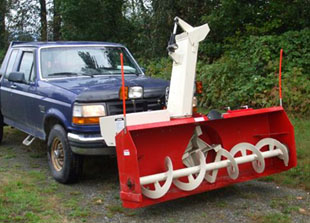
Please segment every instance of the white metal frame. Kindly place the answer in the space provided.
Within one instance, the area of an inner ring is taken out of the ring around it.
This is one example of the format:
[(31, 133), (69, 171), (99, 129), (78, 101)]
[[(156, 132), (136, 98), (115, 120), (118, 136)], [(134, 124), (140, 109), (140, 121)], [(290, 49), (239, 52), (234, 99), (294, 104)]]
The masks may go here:
[(192, 115), (192, 101), (193, 97), (194, 89), (196, 66), (199, 42), (205, 39), (210, 30), (208, 24), (203, 25), (198, 27), (193, 27), (181, 19), (176, 16), (175, 20), (180, 27), (182, 28), (184, 32), (176, 36), (176, 42), (177, 48), (174, 52), (170, 52), (169, 55), (173, 60), (173, 64), (171, 78), (168, 104), (167, 108), (170, 113), (170, 117), (184, 117)]

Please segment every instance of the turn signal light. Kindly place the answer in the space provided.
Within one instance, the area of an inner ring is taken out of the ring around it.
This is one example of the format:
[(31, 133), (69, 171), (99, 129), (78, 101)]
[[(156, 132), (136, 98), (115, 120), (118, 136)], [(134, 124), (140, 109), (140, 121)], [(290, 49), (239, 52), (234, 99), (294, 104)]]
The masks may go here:
[[(129, 91), (127, 86), (124, 87), (125, 95), (125, 100), (129, 99), (128, 98), (128, 91)], [(122, 101), (123, 97), (123, 90), (122, 89), (124, 88), (120, 87), (119, 92), (119, 97)]]
[(198, 94), (202, 94), (203, 92), (203, 90), (202, 81), (197, 81), (195, 82), (196, 86), (196, 93)]
[(78, 125), (86, 125), (99, 124), (99, 117), (73, 117), (72, 119), (72, 123)]

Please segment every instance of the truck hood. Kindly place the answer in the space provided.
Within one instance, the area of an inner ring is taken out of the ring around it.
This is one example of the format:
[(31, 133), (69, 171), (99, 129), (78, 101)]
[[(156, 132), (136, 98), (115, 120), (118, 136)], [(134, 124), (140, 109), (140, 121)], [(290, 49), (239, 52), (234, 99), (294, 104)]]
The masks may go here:
[[(67, 90), (77, 95), (76, 101), (80, 102), (84, 102), (105, 101), (119, 99), (119, 90), (121, 86), (121, 76), (98, 76), (93, 78), (89, 77), (70, 78), (66, 79), (50, 80), (49, 83), (57, 86)], [(165, 95), (165, 91), (167, 86), (169, 86), (169, 82), (164, 80), (152, 78), (144, 76), (125, 76), (125, 86), (131, 87), (132, 86), (142, 86), (144, 91), (143, 98), (150, 98), (161, 97)]]

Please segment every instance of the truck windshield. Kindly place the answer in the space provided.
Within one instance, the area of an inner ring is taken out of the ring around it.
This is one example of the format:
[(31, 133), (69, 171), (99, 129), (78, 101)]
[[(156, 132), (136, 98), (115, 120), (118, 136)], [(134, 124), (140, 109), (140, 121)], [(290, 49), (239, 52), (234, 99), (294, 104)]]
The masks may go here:
[(140, 74), (140, 70), (138, 68), (136, 64), (128, 54), (126, 50), (122, 47), (107, 47), (88, 46), (86, 47), (61, 47), (45, 48), (41, 49), (41, 73), (43, 78), (50, 78), (64, 76), (74, 76), (85, 75), (89, 76), (102, 75), (120, 75), (121, 73), (120, 53), (123, 53), (124, 69), (124, 74)]

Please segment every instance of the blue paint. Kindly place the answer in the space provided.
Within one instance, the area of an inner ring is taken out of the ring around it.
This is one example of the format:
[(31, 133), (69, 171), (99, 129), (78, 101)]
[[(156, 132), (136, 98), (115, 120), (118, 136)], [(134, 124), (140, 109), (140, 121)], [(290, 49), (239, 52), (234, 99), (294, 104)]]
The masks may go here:
[[(61, 46), (68, 46), (66, 47), (81, 45), (91, 46), (95, 45), (106, 46), (125, 47), (121, 44), (98, 42), (51, 42), (47, 43), (39, 42), (32, 42), (30, 43), (15, 43), (11, 44), (0, 70), (0, 74), (2, 75), (0, 92), (1, 114), (3, 115), (5, 123), (43, 140), (47, 138), (44, 128), (45, 121), (51, 117), (57, 119), (65, 128), (68, 132), (72, 132), (78, 134), (83, 133), (96, 134), (100, 133), (99, 125), (80, 126), (72, 124), (72, 111), (74, 103), (80, 102), (85, 103), (97, 103), (120, 102), (119, 97), (119, 89), (121, 85), (121, 75), (100, 75), (92, 77), (84, 76), (42, 79), (40, 74), (39, 51), (41, 48)], [(18, 49), (19, 51), (15, 63), (13, 67), (13, 71), (18, 71), (23, 51), (33, 51), (34, 55), (34, 73), (35, 77), (34, 82), (28, 83), (13, 83), (4, 78), (12, 49)], [(126, 75), (125, 80), (127, 86), (142, 86), (144, 90), (144, 96), (143, 100), (153, 99), (160, 100), (165, 95), (165, 90), (169, 83), (166, 81), (147, 77), (142, 74), (140, 75)]]

